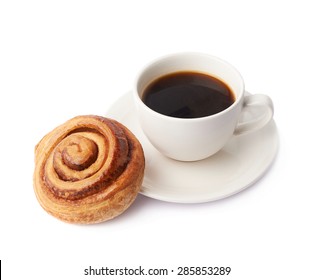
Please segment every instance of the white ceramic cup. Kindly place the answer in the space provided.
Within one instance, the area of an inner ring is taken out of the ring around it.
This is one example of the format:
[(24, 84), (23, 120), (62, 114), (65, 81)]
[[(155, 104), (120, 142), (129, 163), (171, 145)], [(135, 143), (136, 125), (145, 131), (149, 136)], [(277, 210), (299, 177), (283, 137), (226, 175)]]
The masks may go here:
[[(248, 95), (245, 94), (244, 82), (239, 72), (230, 64), (216, 57), (200, 53), (177, 53), (160, 58), (150, 63), (140, 72), (135, 81), (135, 87), (133, 91), (134, 98), (140, 124), (144, 133), (155, 148), (164, 155), (173, 159), (183, 161), (194, 161), (204, 159), (218, 152), (227, 142), (233, 134), (240, 134), (257, 130), (262, 128), (272, 119), (273, 113), (273, 104), (271, 100), (268, 96), (260, 94)], [(235, 101), (230, 107), (216, 114), (204, 117), (196, 118), (179, 118), (167, 116), (159, 113), (149, 108), (142, 100), (143, 93), (147, 86), (156, 79), (167, 74), (181, 71), (187, 71), (205, 73), (217, 78), (227, 84), (231, 89), (235, 96)], [(252, 110), (256, 111), (263, 106), (262, 114), (255, 116), (250, 120), (243, 123), (239, 121), (242, 113)]]

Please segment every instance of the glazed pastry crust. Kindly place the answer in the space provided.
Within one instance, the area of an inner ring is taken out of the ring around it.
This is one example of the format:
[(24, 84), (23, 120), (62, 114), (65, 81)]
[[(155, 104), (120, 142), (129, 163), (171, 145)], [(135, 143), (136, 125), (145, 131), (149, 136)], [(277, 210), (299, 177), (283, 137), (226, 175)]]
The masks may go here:
[(114, 120), (98, 116), (89, 115), (76, 117), (59, 126), (49, 133), (36, 145), (35, 152), (34, 189), (38, 202), (48, 213), (65, 222), (86, 224), (103, 222), (119, 215), (129, 207), (136, 197), (142, 184), (145, 164), (144, 155), (141, 145), (134, 135), (123, 125)]

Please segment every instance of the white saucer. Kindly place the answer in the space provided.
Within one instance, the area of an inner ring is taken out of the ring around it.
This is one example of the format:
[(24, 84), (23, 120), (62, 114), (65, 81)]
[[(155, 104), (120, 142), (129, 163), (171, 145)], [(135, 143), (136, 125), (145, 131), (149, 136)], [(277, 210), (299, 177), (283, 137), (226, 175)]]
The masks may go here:
[(238, 136), (233, 136), (227, 144), (221, 151), (209, 158), (201, 161), (193, 162), (181, 162), (169, 159), (161, 154), (152, 146), (143, 133), (136, 117), (135, 106), (132, 99), (131, 93), (127, 93), (115, 102), (105, 116), (113, 118), (120, 122), (130, 129), (137, 137), (141, 143), (145, 152), (146, 164), (145, 174), (141, 192), (143, 195), (164, 201), (186, 203), (197, 203), (213, 201), (227, 197), (237, 193), (250, 186), (261, 177), (270, 166), (275, 157), (278, 147), (278, 133), (274, 120), (261, 130)]

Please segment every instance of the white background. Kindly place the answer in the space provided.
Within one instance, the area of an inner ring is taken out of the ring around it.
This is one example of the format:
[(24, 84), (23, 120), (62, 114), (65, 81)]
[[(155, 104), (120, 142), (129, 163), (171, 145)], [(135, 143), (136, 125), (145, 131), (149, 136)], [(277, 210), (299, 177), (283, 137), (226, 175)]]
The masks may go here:
[[(0, 255), (3, 279), (138, 279), (133, 277), (86, 277), (82, 271), (89, 266), (117, 268), (128, 267), (162, 268), (175, 269), (179, 266), (229, 266), (233, 269), (230, 275), (215, 279), (312, 279), (313, 237), (312, 224), (312, 159), (313, 53), (312, 30), (313, 22), (311, 1), (277, 1), (273, 0), (253, 1), (238, 0), (234, 1), (169, 0), (147, 1), (70, 1), (66, 0), (42, 1), (0, 1), (0, 88), (1, 140), (0, 227)], [(34, 146), (46, 133), (73, 116), (83, 114), (104, 114), (118, 98), (131, 89), (136, 74), (147, 62), (159, 56), (177, 51), (200, 51), (221, 57), (237, 67), (244, 77), (247, 90), (253, 93), (264, 93), (271, 96), (275, 105), (275, 120), (280, 134), (280, 149), (275, 162), (263, 178), (250, 188), (234, 196), (217, 202), (193, 205), (167, 203), (144, 197), (140, 195), (128, 211), (114, 220), (99, 225), (87, 226), (70, 225), (56, 220), (41, 209), (33, 193), (32, 176), (34, 165)], [(172, 274), (161, 279), (190, 279)], [(205, 279), (210, 277), (193, 276), (193, 279)], [(158, 279), (152, 276), (139, 279)]]

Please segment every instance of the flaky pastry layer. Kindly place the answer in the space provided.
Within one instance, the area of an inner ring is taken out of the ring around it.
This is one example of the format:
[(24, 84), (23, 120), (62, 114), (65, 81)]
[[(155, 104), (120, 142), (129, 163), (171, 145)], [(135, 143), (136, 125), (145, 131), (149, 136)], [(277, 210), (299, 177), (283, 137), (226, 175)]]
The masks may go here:
[(119, 215), (129, 207), (136, 197), (142, 184), (145, 164), (144, 155), (141, 145), (134, 135), (123, 125), (114, 120), (94, 115), (76, 117), (59, 126), (42, 138), (35, 149), (34, 191), (41, 206), (49, 213), (57, 218), (66, 222), (86, 224), (103, 222)]

